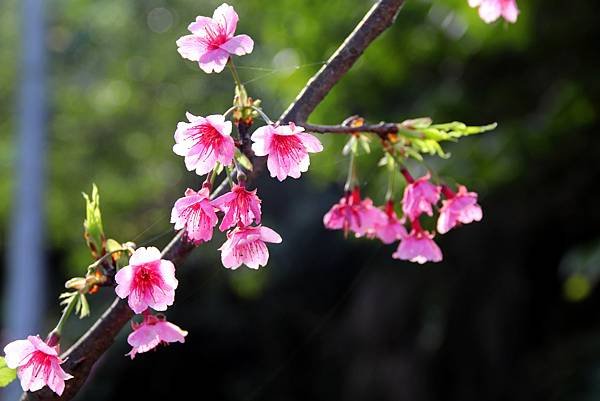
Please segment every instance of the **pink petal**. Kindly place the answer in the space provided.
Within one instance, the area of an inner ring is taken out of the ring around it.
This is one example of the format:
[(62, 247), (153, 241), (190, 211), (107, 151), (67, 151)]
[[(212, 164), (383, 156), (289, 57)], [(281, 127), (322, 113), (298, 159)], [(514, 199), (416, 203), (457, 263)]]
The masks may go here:
[(188, 30), (193, 33), (197, 35), (201, 36), (205, 34), (206, 27), (211, 28), (213, 24), (213, 19), (208, 17), (202, 16), (197, 16), (195, 22), (190, 23), (188, 26)]
[(169, 342), (176, 342), (185, 343), (185, 336), (187, 336), (188, 332), (169, 322), (159, 322), (155, 324), (155, 329), (158, 336), (162, 341)]
[(141, 247), (136, 249), (129, 261), (129, 265), (137, 266), (150, 263), (159, 261), (161, 258), (161, 253), (159, 249), (155, 247)]
[(504, 0), (503, 8), (502, 11), (502, 15), (504, 19), (512, 23), (516, 23), (519, 13), (515, 0)]
[(214, 10), (213, 17), (214, 22), (225, 28), (225, 31), (229, 37), (234, 34), (237, 26), (238, 20), (238, 16), (233, 7), (228, 5), (227, 3), (224, 3)]
[(213, 73), (211, 72), (219, 73), (223, 71), (229, 58), (229, 53), (222, 49), (216, 49), (212, 50), (209, 50), (200, 56), (199, 60), (198, 60), (200, 68), (207, 73)]
[(496, 21), (501, 15), (502, 10), (499, 0), (483, 0), (479, 8), (479, 14), (484, 22), (489, 23)]
[(176, 42), (178, 48), (177, 50), (183, 58), (193, 61), (199, 61), (200, 57), (206, 52), (206, 46), (200, 38), (194, 35), (187, 35), (179, 38)]
[(9, 368), (14, 369), (26, 362), (26, 358), (34, 352), (36, 348), (30, 341), (26, 340), (17, 340), (8, 344), (4, 347), (5, 359), (6, 363)]
[(253, 50), (254, 43), (252, 39), (248, 35), (242, 34), (233, 37), (221, 45), (220, 44), (220, 48), (228, 52), (228, 53), (240, 56), (251, 53)]
[(260, 230), (260, 237), (262, 241), (273, 243), (281, 243), (282, 239), (280, 235), (270, 228), (261, 225)]
[(123, 299), (129, 295), (131, 291), (131, 285), (133, 278), (133, 266), (129, 265), (122, 268), (117, 272), (115, 276), (115, 280), (118, 285), (116, 286), (115, 291), (118, 296)]
[(297, 134), (306, 148), (308, 152), (315, 153), (320, 152), (324, 149), (319, 139), (314, 136), (310, 134), (302, 133), (298, 134)]

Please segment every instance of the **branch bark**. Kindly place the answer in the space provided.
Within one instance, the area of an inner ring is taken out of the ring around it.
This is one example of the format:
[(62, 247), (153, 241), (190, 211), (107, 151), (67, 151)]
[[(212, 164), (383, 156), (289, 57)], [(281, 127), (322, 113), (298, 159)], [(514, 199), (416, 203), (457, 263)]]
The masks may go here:
[[(331, 89), (347, 72), (368, 46), (384, 31), (392, 25), (404, 0), (380, 0), (374, 5), (323, 67), (311, 78), (295, 100), (281, 116), (279, 121), (284, 123), (292, 121), (302, 124)], [(67, 381), (64, 393), (60, 398), (46, 387), (34, 393), (28, 392), (23, 394), (21, 401), (32, 400), (70, 400), (77, 394), (85, 382), (94, 364), (112, 344), (115, 338), (124, 325), (130, 320), (133, 314), (126, 302), (117, 298), (101, 317), (62, 357), (67, 358), (63, 368), (75, 377)], [(163, 251), (164, 257), (178, 266), (194, 248), (178, 234)]]
[(305, 128), (307, 132), (326, 133), (347, 134), (351, 134), (361, 132), (373, 133), (378, 135), (384, 139), (389, 133), (398, 133), (398, 124), (382, 122), (377, 124), (367, 124), (360, 126), (332, 125), (322, 125), (305, 123), (301, 126)]

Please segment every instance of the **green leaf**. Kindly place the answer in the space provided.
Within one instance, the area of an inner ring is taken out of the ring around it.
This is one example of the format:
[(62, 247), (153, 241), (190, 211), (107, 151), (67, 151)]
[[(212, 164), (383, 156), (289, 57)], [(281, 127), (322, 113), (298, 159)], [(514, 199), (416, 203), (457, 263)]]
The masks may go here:
[(93, 183), (92, 193), (90, 197), (87, 193), (82, 193), (86, 203), (86, 218), (84, 221), (84, 235), (87, 243), (94, 257), (98, 258), (104, 254), (105, 246), (105, 240), (100, 209), (100, 205), (99, 192), (97, 186)]
[(4, 357), (0, 357), (0, 387), (5, 387), (9, 384), (14, 380), (15, 380), (17, 376), (16, 369), (12, 369), (7, 366), (6, 362)]
[(359, 141), (361, 146), (366, 153), (369, 154), (370, 152), (370, 139), (367, 135), (363, 134), (360, 134), (358, 141)]

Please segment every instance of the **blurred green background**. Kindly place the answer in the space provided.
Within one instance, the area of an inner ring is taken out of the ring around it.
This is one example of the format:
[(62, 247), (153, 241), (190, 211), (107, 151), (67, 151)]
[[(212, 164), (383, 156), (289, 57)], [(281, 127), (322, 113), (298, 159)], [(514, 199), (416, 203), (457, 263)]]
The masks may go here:
[[(394, 247), (347, 239), (322, 227), (322, 216), (341, 194), (347, 164), (340, 152), (345, 138), (322, 136), (326, 151), (311, 158), (311, 169), (297, 181), (274, 182), (264, 175), (257, 184), (263, 201), (264, 222), (284, 236), (284, 244), (272, 247), (270, 265), (261, 271), (224, 271), (216, 249), (225, 240), (220, 234), (196, 251), (179, 273), (182, 284), (169, 317), (191, 332), (186, 342), (128, 361), (125, 331), (100, 364), (80, 400), (191, 395), (217, 400), (533, 400), (590, 400), (600, 398), (600, 325), (596, 316), (600, 300), (594, 289), (600, 271), (598, 187), (600, 168), (598, 51), (600, 5), (596, 2), (521, 1), (518, 24), (484, 24), (464, 0), (407, 0), (394, 26), (372, 45), (311, 116), (310, 122), (334, 124), (355, 113), (373, 122), (430, 116), (437, 122), (459, 120), (474, 125), (498, 121), (498, 130), (448, 146), (452, 159), (427, 161), (443, 178), (479, 192), (485, 220), (439, 238), (446, 261), (421, 267), (390, 259)], [(165, 245), (170, 236), (169, 208), (188, 186), (200, 186), (200, 178), (185, 171), (182, 159), (171, 152), (175, 127), (188, 110), (197, 116), (223, 112), (231, 105), (233, 85), (227, 73), (207, 75), (177, 54), (175, 41), (197, 15), (209, 15), (220, 2), (181, 0), (53, 0), (47, 2), (48, 100), (49, 111), (46, 174), (47, 259), (50, 272), (48, 330), (60, 312), (53, 302), (67, 276), (81, 275), (91, 260), (82, 238), (83, 198), (94, 181), (100, 189), (105, 232), (111, 237), (144, 245)], [(262, 98), (265, 111), (275, 119), (370, 8), (371, 1), (232, 0), (240, 18), (237, 31), (254, 37), (254, 53), (236, 60), (250, 96)], [(4, 0), (0, 6), (0, 252), (4, 259), (11, 209), (17, 137), (16, 112), (21, 48), (19, 0)], [(375, 165), (380, 155), (376, 152), (360, 159), (359, 179), (376, 203), (384, 202), (385, 178)], [(66, 342), (73, 341), (93, 320), (72, 321)], [(96, 316), (112, 296), (107, 289), (91, 302)]]

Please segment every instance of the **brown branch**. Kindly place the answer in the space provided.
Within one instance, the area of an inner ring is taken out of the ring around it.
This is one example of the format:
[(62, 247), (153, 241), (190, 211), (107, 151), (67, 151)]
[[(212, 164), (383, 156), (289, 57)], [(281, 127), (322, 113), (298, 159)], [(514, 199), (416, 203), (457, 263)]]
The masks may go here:
[(300, 125), (304, 124), (311, 113), (330, 91), (335, 84), (343, 77), (369, 45), (384, 31), (392, 25), (402, 5), (405, 0), (380, 0), (373, 6), (327, 62), (307, 83), (295, 100), (281, 116), (279, 121), (283, 123), (293, 121)]
[[(280, 118), (281, 123), (292, 121), (303, 123), (331, 89), (346, 73), (371, 42), (393, 23), (404, 0), (379, 0), (369, 11), (354, 30), (320, 70), (311, 78), (295, 100)], [(34, 393), (25, 392), (20, 400), (69, 400), (76, 395), (85, 382), (94, 364), (112, 344), (117, 334), (133, 315), (126, 302), (117, 298), (101, 317), (63, 356), (66, 360), (63, 366), (66, 371), (75, 377), (67, 381), (65, 391), (60, 398), (46, 387)], [(179, 233), (163, 251), (165, 258), (171, 260), (177, 265), (186, 258), (194, 247), (180, 238)]]
[(335, 125), (324, 125), (304, 123), (303, 126), (308, 132), (323, 133), (352, 134), (362, 132), (378, 134), (381, 138), (385, 138), (389, 134), (398, 133), (398, 124), (381, 122), (377, 124), (367, 124), (359, 126)]

